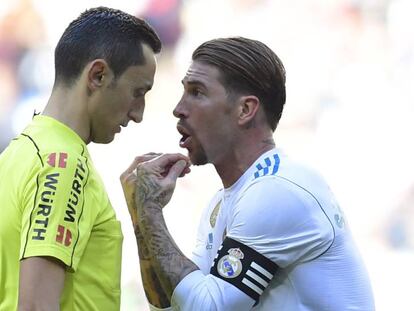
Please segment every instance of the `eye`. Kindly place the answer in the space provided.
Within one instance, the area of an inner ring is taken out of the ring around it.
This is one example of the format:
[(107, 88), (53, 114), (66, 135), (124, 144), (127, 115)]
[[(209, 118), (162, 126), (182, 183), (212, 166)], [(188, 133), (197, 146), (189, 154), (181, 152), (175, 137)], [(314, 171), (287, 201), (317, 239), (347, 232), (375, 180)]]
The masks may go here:
[(197, 88), (193, 88), (190, 90), (190, 94), (196, 97), (198, 97), (204, 94), (203, 93), (201, 90), (202, 89)]

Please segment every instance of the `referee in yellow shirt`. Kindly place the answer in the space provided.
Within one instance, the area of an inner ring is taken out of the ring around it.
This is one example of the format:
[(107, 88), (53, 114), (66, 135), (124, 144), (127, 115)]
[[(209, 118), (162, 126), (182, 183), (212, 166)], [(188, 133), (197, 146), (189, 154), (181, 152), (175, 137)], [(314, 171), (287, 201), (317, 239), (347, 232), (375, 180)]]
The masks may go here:
[(100, 178), (94, 167), (87, 148), (89, 142), (110, 143), (116, 134), (131, 121), (141, 122), (147, 93), (152, 87), (156, 67), (155, 56), (161, 49), (161, 43), (155, 32), (145, 21), (118, 10), (100, 7), (85, 11), (67, 27), (56, 47), (55, 54), (55, 81), (51, 96), (42, 114), (34, 117), (32, 122), (19, 136), (15, 138), (0, 156), (0, 198), (1, 206), (0, 229), (0, 311), (21, 310), (120, 310), (120, 285), (122, 234), (120, 226)]

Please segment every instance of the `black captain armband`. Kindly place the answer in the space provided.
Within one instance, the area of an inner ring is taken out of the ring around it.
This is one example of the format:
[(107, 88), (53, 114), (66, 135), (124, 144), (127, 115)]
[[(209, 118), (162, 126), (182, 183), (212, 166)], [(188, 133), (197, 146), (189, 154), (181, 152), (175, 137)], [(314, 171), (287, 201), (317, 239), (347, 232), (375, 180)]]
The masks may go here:
[(258, 252), (251, 248), (231, 238), (226, 237), (218, 251), (218, 253), (214, 260), (210, 273), (211, 274), (225, 281), (230, 283), (242, 291), (258, 303), (260, 296), (268, 285), (279, 267), (272, 261)]

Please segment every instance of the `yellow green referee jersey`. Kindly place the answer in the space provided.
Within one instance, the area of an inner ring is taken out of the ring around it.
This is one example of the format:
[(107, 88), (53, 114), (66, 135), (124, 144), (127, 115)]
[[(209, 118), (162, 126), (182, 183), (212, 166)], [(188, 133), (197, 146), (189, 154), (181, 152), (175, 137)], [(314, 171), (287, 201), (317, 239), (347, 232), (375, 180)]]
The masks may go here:
[(92, 164), (86, 145), (76, 133), (65, 125), (52, 118), (40, 115), (35, 116), (31, 124), (14, 140), (0, 156), (0, 311), (17, 310), (20, 259), (36, 256), (52, 256), (63, 262), (67, 267), (64, 288), (60, 304), (61, 310), (108, 310), (112, 311), (120, 309), (120, 287), (122, 231), (101, 180)]

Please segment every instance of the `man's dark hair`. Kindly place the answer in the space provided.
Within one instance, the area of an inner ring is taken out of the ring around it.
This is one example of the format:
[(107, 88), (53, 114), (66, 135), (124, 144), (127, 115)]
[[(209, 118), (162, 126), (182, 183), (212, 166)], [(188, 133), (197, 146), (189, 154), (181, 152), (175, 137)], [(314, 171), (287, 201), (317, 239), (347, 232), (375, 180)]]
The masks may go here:
[(148, 44), (155, 53), (159, 53), (161, 49), (161, 43), (159, 37), (149, 24), (143, 20), (121, 11), (105, 7), (97, 7), (85, 11), (76, 19), (69, 24), (59, 41), (55, 50), (55, 63), (56, 83), (63, 83), (70, 86), (78, 77), (86, 64), (95, 59), (101, 58), (107, 61), (116, 78), (120, 75), (130, 66), (144, 64), (144, 60), (142, 47), (142, 43)]
[(271, 49), (261, 42), (241, 37), (234, 37), (232, 38), (223, 38), (210, 40), (202, 44), (193, 52), (192, 59), (210, 65), (214, 66), (220, 71), (220, 81), (223, 85), (230, 96), (235, 95), (254, 95), (258, 97), (265, 111), (268, 123), (274, 132), (280, 119), (286, 99), (285, 82), (286, 78), (284, 66), (279, 58)]

